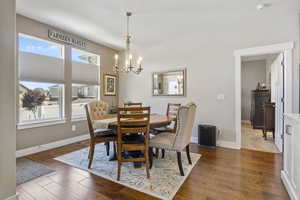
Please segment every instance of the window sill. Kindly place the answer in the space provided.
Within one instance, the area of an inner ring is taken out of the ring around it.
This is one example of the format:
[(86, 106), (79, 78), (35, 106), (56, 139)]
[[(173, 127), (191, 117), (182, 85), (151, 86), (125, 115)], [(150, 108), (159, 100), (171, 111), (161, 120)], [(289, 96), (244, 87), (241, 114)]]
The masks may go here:
[(66, 123), (66, 120), (64, 119), (60, 119), (56, 120), (42, 121), (37, 122), (27, 123), (19, 123), (17, 126), (17, 128), (18, 130), (29, 129), (41, 127), (52, 126), (60, 124), (62, 124)]
[(72, 117), (71, 122), (75, 122), (86, 121), (87, 120), (86, 116), (78, 116), (76, 117)]

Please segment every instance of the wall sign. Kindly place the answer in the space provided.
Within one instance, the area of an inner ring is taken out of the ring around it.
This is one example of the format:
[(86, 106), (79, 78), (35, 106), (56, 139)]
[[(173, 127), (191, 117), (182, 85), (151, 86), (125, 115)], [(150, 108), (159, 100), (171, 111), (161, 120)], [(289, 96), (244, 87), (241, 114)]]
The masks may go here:
[(81, 48), (86, 48), (86, 42), (75, 38), (71, 36), (58, 31), (53, 30), (49, 29), (48, 30), (48, 37), (53, 40), (59, 41), (65, 43)]

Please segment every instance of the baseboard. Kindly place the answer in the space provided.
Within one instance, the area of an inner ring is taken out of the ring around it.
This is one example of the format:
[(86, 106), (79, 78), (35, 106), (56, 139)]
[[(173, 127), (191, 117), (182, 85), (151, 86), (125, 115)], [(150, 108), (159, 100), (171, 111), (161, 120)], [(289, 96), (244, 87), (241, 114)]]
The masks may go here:
[(251, 121), (249, 120), (241, 120), (242, 124), (251, 124)]
[[(234, 142), (224, 141), (218, 140), (217, 142), (217, 146), (226, 148), (237, 149), (241, 149), (240, 145), (238, 145)], [(191, 143), (195, 143), (198, 144), (198, 137), (193, 136), (192, 138), (191, 136)]]
[(18, 200), (18, 195), (16, 194), (6, 199), (7, 200)]
[(198, 137), (192, 136), (191, 139), (191, 143), (198, 143)]
[(217, 142), (217, 146), (226, 148), (237, 149), (241, 149), (241, 146), (237, 144), (234, 142), (226, 141), (218, 140)]
[(286, 173), (282, 170), (281, 173), (281, 179), (284, 184), (285, 187), (291, 199), (292, 200), (299, 200), (299, 198), (297, 196), (296, 192), (293, 188), (292, 185), (289, 180)]
[(89, 139), (89, 135), (87, 134), (85, 135), (83, 135), (66, 139), (50, 143), (41, 145), (28, 148), (16, 151), (16, 156), (17, 158), (29, 155), (40, 152), (52, 149), (66, 145), (78, 142)]

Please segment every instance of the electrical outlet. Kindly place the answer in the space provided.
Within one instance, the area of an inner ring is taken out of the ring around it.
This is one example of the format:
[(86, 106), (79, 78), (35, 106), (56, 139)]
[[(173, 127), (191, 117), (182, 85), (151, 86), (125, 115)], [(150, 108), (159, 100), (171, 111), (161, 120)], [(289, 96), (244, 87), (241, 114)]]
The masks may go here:
[(72, 131), (76, 131), (76, 125), (72, 125)]
[(223, 94), (218, 94), (217, 96), (217, 100), (221, 101), (225, 99), (225, 95)]

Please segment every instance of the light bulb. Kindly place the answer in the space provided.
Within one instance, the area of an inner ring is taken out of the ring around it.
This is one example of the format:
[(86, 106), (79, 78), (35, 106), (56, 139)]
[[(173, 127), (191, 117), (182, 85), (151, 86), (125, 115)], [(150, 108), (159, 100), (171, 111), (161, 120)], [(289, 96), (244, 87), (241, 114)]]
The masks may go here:
[(118, 60), (118, 54), (115, 54), (115, 60)]

